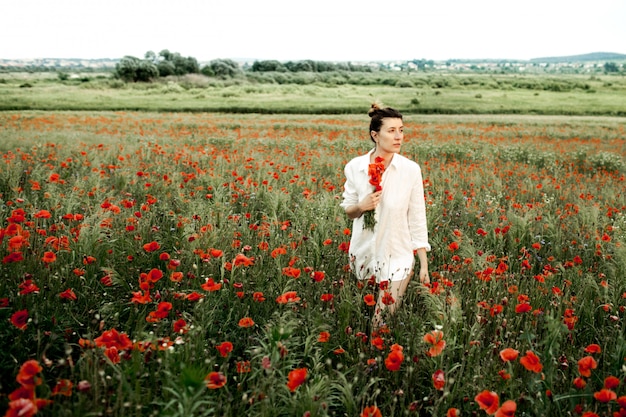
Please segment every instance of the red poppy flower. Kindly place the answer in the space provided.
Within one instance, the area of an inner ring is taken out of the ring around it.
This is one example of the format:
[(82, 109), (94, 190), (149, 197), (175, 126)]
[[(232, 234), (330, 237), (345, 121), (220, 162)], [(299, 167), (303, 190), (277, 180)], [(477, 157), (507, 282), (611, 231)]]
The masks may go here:
[(524, 313), (529, 311), (533, 309), (532, 308), (530, 304), (525, 302), (524, 303), (520, 303), (516, 305), (515, 310), (516, 313), (521, 314), (519, 313)]
[(65, 299), (74, 301), (77, 300), (77, 297), (73, 290), (70, 288), (71, 289), (67, 289), (61, 293), (59, 295), (61, 299)]
[(383, 350), (385, 346), (384, 345), (384, 341), (380, 336), (376, 336), (371, 339), (371, 345), (375, 347), (379, 350)]
[(364, 301), (367, 306), (374, 306), (376, 303), (376, 301), (373, 295), (371, 294), (366, 294), (364, 297)]
[(68, 397), (72, 396), (72, 390), (73, 384), (70, 380), (66, 379), (60, 379), (55, 386), (52, 391), (52, 395), (62, 395)]
[(226, 384), (227, 380), (226, 376), (221, 372), (213, 372), (209, 373), (206, 378), (205, 376), (206, 386), (210, 389), (218, 389), (222, 387)]
[(186, 321), (183, 318), (179, 319), (173, 323), (173, 329), (174, 333), (187, 333), (188, 330)]
[(238, 253), (233, 261), (233, 264), (235, 267), (240, 266), (252, 266), (254, 263), (254, 258), (250, 258), (241, 253)]
[(604, 388), (609, 389), (613, 389), (618, 387), (620, 383), (620, 379), (614, 376), (609, 376), (605, 378), (604, 383)]
[(216, 283), (213, 278), (207, 278), (206, 282), (200, 286), (202, 289), (209, 292), (214, 292), (220, 290), (222, 285), (221, 283)]
[(433, 384), (436, 390), (443, 390), (443, 389), (445, 385), (445, 375), (443, 371), (441, 370), (437, 370), (432, 376)]
[(446, 343), (443, 339), (443, 333), (439, 330), (433, 330), (425, 335), (423, 339), (426, 343), (432, 345), (427, 352), (427, 356), (433, 357), (438, 356), (442, 352), (446, 345)]
[(160, 245), (158, 242), (154, 241), (153, 241), (143, 245), (143, 249), (147, 252), (153, 252), (159, 250), (161, 246)]
[(25, 330), (27, 326), (28, 322), (28, 310), (24, 309), (25, 310), (20, 310), (13, 313), (10, 320), (13, 325), (17, 328), (21, 330)]
[(360, 417), (382, 417), (382, 414), (379, 408), (375, 405), (371, 405), (364, 408), (364, 409), (361, 413)]
[(298, 368), (289, 372), (288, 377), (288, 381), (287, 386), (293, 393), (299, 386), (305, 382), (307, 376), (308, 368)]
[(500, 352), (500, 357), (504, 362), (513, 361), (517, 359), (519, 353), (520, 352), (516, 350), (511, 348), (506, 348), (501, 351)]
[(586, 382), (583, 378), (579, 377), (578, 377), (574, 379), (573, 384), (576, 389), (581, 390), (585, 388), (587, 383)]
[(16, 381), (23, 387), (32, 388), (36, 386), (41, 385), (42, 379), (38, 375), (43, 369), (37, 360), (28, 360), (22, 364), (18, 373), (16, 377)]
[(288, 267), (284, 267), (282, 270), (283, 275), (297, 279), (301, 274), (301, 270), (298, 268)]
[(112, 347), (106, 348), (104, 352), (105, 356), (114, 364), (118, 364), (121, 360), (121, 358), (119, 354), (119, 350), (117, 347), (113, 346)]
[(330, 333), (326, 331), (322, 331), (321, 333), (320, 331), (318, 338), (318, 342), (323, 343), (324, 343), (328, 342), (330, 337)]
[(239, 327), (246, 328), (248, 328), (254, 326), (255, 323), (252, 318), (248, 317), (243, 317), (245, 318), (240, 319), (239, 324), (238, 322)]
[(261, 292), (254, 292), (253, 295), (253, 300), (257, 302), (261, 302), (265, 301), (265, 298), (263, 293)]
[(226, 358), (233, 349), (233, 345), (230, 341), (226, 341), (216, 346), (216, 347), (222, 357)]
[(581, 376), (590, 377), (591, 375), (591, 370), (596, 369), (597, 367), (597, 363), (594, 358), (590, 356), (588, 356), (581, 358), (578, 362), (578, 369)]
[(598, 344), (591, 344), (587, 346), (584, 351), (587, 353), (601, 353), (602, 349), (601, 348)]
[(511, 400), (506, 400), (502, 405), (495, 413), (495, 417), (514, 417), (516, 411), (516, 407), (517, 407), (515, 402)]
[(333, 294), (322, 294), (320, 298), (322, 302), (329, 302), (333, 300), (334, 296)]
[(382, 299), (382, 303), (385, 305), (390, 305), (395, 303), (395, 300), (390, 292), (385, 291), (383, 294)]
[(97, 347), (116, 347), (120, 350), (124, 350), (132, 348), (132, 343), (128, 336), (124, 333), (120, 333), (115, 329), (110, 329), (112, 330), (105, 331), (98, 338), (94, 339), (94, 341)]
[(312, 279), (316, 282), (321, 282), (325, 277), (325, 273), (322, 271), (313, 271), (311, 275)]
[(539, 358), (535, 353), (531, 351), (527, 351), (525, 356), (520, 359), (520, 363), (528, 370), (539, 374), (542, 370), (542, 365)]
[(498, 394), (492, 391), (484, 390), (475, 396), (474, 400), (476, 401), (480, 408), (490, 415), (494, 414), (498, 410), (499, 404), (499, 398)]
[(392, 371), (397, 371), (399, 370), (404, 359), (404, 356), (402, 351), (402, 347), (398, 345), (394, 345), (391, 351), (386, 358), (384, 362), (387, 370)]
[(607, 403), (618, 398), (615, 392), (609, 389), (604, 388), (599, 391), (594, 393), (594, 398), (598, 401), (603, 403)]
[(459, 417), (460, 415), (460, 410), (455, 408), (450, 408), (447, 410), (446, 417)]
[(300, 301), (300, 297), (297, 296), (297, 292), (295, 291), (288, 291), (281, 295), (276, 298), (276, 302), (280, 304), (285, 304), (293, 302), (297, 302)]

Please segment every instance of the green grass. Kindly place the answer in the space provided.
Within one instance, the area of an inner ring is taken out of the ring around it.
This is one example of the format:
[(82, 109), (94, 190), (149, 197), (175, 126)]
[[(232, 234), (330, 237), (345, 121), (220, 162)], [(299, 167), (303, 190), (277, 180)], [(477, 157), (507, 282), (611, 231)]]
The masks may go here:
[[(361, 83), (332, 84), (327, 78), (304, 84), (276, 84), (270, 76), (263, 82), (243, 78), (226, 80), (211, 79), (201, 76), (190, 76), (144, 84), (124, 84), (102, 75), (85, 76), (80, 80), (60, 82), (50, 74), (4, 74), (0, 86), (0, 110), (53, 110), (173, 111), (247, 113), (316, 114), (360, 114), (375, 100), (393, 104), (408, 114), (527, 114), (550, 115), (595, 115), (624, 116), (626, 105), (626, 81), (620, 76), (543, 75), (427, 74), (385, 74), (394, 80), (391, 85), (383, 85), (388, 80), (370, 75)], [(414, 87), (395, 87), (401, 80)]]

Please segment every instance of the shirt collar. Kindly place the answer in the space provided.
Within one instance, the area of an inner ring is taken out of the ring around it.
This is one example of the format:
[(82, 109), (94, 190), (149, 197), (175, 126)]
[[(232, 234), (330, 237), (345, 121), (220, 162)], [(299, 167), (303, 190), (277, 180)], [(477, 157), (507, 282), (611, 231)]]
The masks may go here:
[[(375, 149), (372, 149), (366, 154), (362, 156), (362, 159), (359, 166), (359, 170), (363, 171), (368, 172), (369, 168), (370, 155), (374, 152)], [(400, 154), (395, 154), (391, 161), (390, 165), (386, 168), (394, 167), (394, 169), (398, 169), (398, 165), (400, 162), (398, 157), (396, 157)]]

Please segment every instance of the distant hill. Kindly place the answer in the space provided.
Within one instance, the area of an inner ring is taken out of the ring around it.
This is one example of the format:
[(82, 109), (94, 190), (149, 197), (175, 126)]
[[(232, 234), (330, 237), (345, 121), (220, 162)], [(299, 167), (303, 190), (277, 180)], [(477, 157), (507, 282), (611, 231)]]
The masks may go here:
[(536, 58), (530, 59), (530, 62), (555, 63), (575, 62), (596, 61), (615, 61), (626, 60), (626, 55), (624, 54), (604, 52), (595, 52), (586, 54), (569, 56), (553, 57), (546, 57)]

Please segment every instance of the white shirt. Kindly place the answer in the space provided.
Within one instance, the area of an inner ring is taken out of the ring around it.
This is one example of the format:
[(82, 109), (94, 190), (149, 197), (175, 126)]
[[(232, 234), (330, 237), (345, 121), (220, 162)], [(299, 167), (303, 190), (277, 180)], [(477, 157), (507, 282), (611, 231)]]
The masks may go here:
[[(375, 211), (376, 226), (372, 229), (363, 230), (364, 216), (354, 219), (349, 252), (351, 269), (359, 279), (368, 279), (375, 275), (377, 282), (392, 280), (402, 280), (412, 271), (415, 261), (414, 249), (422, 248), (431, 251), (428, 235), (423, 184), (421, 169), (418, 164), (399, 154), (395, 154), (382, 176), (382, 198)], [(354, 158), (346, 165), (344, 170), (346, 179), (341, 206), (345, 209), (357, 203), (373, 191), (373, 186), (369, 183), (368, 168), (372, 151), (367, 154)]]

